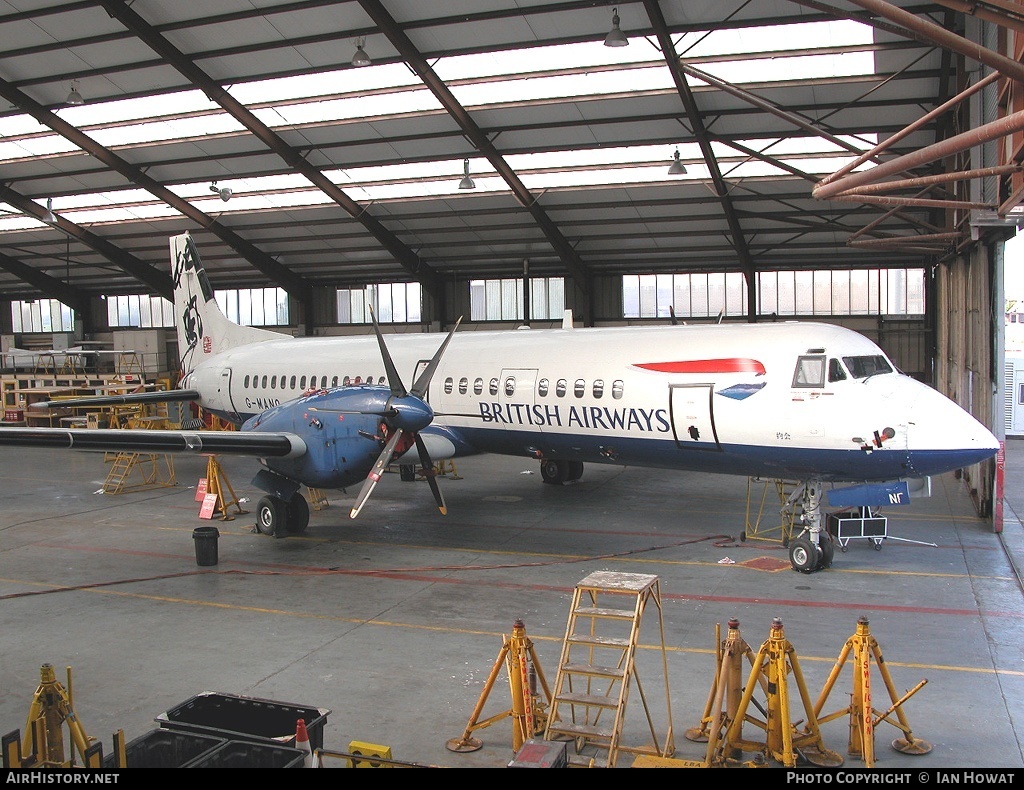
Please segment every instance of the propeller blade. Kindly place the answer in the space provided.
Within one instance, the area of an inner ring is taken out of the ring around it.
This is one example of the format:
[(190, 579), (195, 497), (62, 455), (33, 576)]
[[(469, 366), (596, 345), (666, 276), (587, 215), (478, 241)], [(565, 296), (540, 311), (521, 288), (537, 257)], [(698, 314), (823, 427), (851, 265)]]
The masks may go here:
[(383, 360), (389, 385), (391, 390), (392, 395), (397, 395), (403, 397), (408, 393), (405, 388), (397, 369), (388, 350), (382, 333), (376, 319), (372, 306), (370, 306), (369, 310)]
[(441, 491), (436, 481), (433, 463), (425, 444), (419, 435), (417, 435), (415, 441), (425, 476), (433, 494), (436, 502), (442, 515), (446, 515), (447, 511), (446, 505)]
[(391, 459), (394, 449), (403, 433), (402, 429), (396, 429), (392, 434), (383, 450), (372, 468), (359, 493), (355, 504), (350, 511), (350, 519), (355, 519), (372, 492)]
[(439, 364), (442, 355), (460, 324), (462, 319), (461, 315), (444, 341), (428, 365), (420, 375), (414, 384), (411, 393), (417, 397), (424, 398), (428, 388), (431, 379)]

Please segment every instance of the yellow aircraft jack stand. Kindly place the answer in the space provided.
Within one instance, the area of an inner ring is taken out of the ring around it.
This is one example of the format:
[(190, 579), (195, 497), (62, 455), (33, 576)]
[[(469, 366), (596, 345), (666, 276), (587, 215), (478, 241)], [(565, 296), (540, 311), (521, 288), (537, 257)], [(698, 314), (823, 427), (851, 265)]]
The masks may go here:
[[(220, 520), (225, 521), (233, 520), (235, 516), (228, 513), (228, 508), (232, 506), (236, 507), (238, 516), (249, 512), (241, 508), (240, 502), (218, 460), (216, 455), (209, 455), (208, 459), (206, 477), (207, 484), (206, 491), (207, 495), (215, 494), (217, 498), (216, 511)], [(225, 489), (230, 495), (230, 501), (225, 495)]]
[[(40, 675), (41, 681), (34, 694), (27, 720), (25, 738), (21, 746), (20, 768), (70, 768), (76, 765), (75, 751), (81, 756), (83, 767), (100, 769), (102, 761), (102, 745), (87, 735), (74, 712), (71, 676), (71, 667), (67, 668), (67, 690), (56, 680), (53, 666), (48, 663), (41, 665)], [(63, 724), (67, 724), (72, 749), (66, 758)]]
[[(825, 748), (820, 733), (819, 727), (793, 647), (785, 638), (781, 618), (773, 618), (769, 639), (762, 644), (753, 661), (753, 667), (742, 696), (729, 723), (719, 748), (710, 763), (714, 768), (726, 765), (737, 752), (758, 752), (765, 758), (772, 758), (786, 767), (796, 767), (798, 755), (811, 764), (824, 767), (837, 767), (843, 764), (842, 756)], [(790, 719), (791, 708), (787, 680), (791, 674), (795, 681), (805, 710), (806, 722), (803, 729), (798, 731)], [(761, 720), (746, 714), (758, 684), (767, 694), (765, 709), (761, 709), (765, 719)], [(743, 739), (742, 726), (745, 721), (765, 731), (765, 741), (759, 742)]]
[[(518, 618), (514, 624), (512, 635), (505, 640), (462, 737), (446, 741), (446, 749), (456, 752), (471, 752), (482, 748), (482, 742), (470, 736), (473, 731), (487, 727), (507, 717), (513, 717), (513, 751), (518, 751), (526, 741), (543, 733), (547, 723), (547, 711), (551, 698), (551, 693), (535, 653), (532, 641), (526, 636), (524, 622)], [(506, 665), (513, 705), (510, 709), (482, 721), (478, 720), (503, 663)], [(536, 689), (537, 680), (541, 685), (545, 699), (539, 699)]]
[[(825, 723), (848, 713), (850, 718), (850, 733), (848, 754), (861, 757), (866, 767), (874, 767), (874, 731), (878, 723), (886, 721), (901, 730), (905, 736), (892, 741), (892, 748), (904, 754), (921, 756), (933, 750), (931, 744), (913, 736), (902, 708), (903, 703), (924, 686), (928, 680), (923, 680), (899, 699), (877, 642), (868, 630), (868, 618), (863, 616), (858, 619), (857, 630), (844, 646), (814, 707), (815, 717), (819, 714), (848, 657), (854, 655), (853, 677), (854, 685), (850, 706), (818, 719), (819, 723)], [(873, 656), (893, 704), (883, 714), (872, 708), (870, 661)], [(899, 723), (892, 721), (889, 717), (895, 711)]]
[[(723, 732), (735, 719), (742, 693), (742, 660), (745, 656), (753, 668), (755, 656), (754, 652), (740, 635), (738, 619), (732, 618), (728, 624), (728, 635), (723, 643), (720, 638), (720, 626), (716, 626), (716, 673), (700, 725), (685, 731), (685, 737), (690, 741), (708, 744), (705, 761), (698, 765), (691, 765), (687, 767), (709, 767), (720, 764), (727, 760), (741, 760), (740, 750), (733, 749), (727, 754), (721, 754), (719, 748)], [(742, 738), (742, 721), (736, 735)], [(762, 689), (765, 683), (761, 678)]]

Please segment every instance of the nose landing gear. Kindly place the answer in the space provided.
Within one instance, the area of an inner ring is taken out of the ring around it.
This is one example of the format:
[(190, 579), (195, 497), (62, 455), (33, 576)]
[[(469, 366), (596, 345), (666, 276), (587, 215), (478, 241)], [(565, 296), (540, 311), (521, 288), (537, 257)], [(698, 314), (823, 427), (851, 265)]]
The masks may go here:
[(804, 529), (789, 543), (789, 557), (794, 570), (807, 574), (831, 567), (834, 557), (834, 545), (829, 535), (821, 529), (821, 497), (822, 487), (820, 481), (806, 481), (802, 487), (802, 513), (801, 518), (804, 523)]

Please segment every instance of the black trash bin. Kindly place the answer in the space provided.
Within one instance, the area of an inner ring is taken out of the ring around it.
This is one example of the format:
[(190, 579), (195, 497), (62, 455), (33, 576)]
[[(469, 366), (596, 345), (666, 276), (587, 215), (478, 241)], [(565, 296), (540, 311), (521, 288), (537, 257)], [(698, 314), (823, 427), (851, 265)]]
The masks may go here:
[(195, 549), (196, 563), (200, 566), (212, 566), (218, 564), (218, 544), (219, 532), (217, 527), (195, 527), (193, 534)]

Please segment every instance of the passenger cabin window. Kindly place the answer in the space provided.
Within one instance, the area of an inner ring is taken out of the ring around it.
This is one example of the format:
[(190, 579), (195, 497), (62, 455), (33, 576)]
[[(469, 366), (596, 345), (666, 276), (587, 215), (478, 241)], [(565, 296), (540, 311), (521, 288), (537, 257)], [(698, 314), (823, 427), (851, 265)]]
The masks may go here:
[(454, 381), (451, 377), (447, 377), (444, 382), (444, 392), (448, 395), (452, 394), (454, 386)]
[(510, 376), (505, 379), (504, 386), (504, 393), (506, 397), (510, 397), (514, 396), (516, 383), (514, 377)]
[(576, 398), (582, 398), (586, 393), (586, 382), (582, 379), (576, 379), (574, 387), (574, 394)]
[(307, 378), (304, 374), (300, 379), (300, 389), (305, 390)]
[(542, 397), (546, 397), (548, 393), (549, 387), (549, 381), (545, 378), (541, 378), (538, 383), (538, 395)]
[(474, 394), (478, 396), (482, 394), (483, 388), (483, 378), (476, 378), (474, 382), (473, 390)]
[(593, 396), (595, 399), (599, 399), (603, 396), (604, 390), (604, 384), (603, 380), (595, 380), (593, 384)]
[(894, 370), (883, 355), (869, 355), (867, 356), (857, 356), (843, 357), (843, 361), (853, 377), (859, 379), (881, 374), (890, 373)]
[(567, 391), (567, 383), (565, 379), (559, 379), (556, 385), (556, 395), (560, 398), (565, 396)]
[(467, 394), (468, 390), (468, 378), (462, 377), (459, 382), (459, 394), (463, 395)]
[(498, 378), (491, 378), (489, 382), (489, 394), (493, 396), (497, 395), (498, 391)]
[(334, 375), (332, 379), (332, 388), (337, 387), (339, 383), (339, 379), (337, 375)]
[(248, 389), (250, 382), (250, 377), (251, 376), (247, 375), (244, 377), (244, 381), (243, 386)]
[(262, 377), (262, 388), (266, 389), (267, 387), (268, 381), (268, 377), (265, 373)]
[(623, 398), (623, 389), (624, 385), (622, 380), (617, 380), (613, 382), (612, 389), (612, 394), (613, 398), (617, 400)]
[(793, 386), (805, 388), (812, 387), (823, 387), (825, 382), (825, 356), (802, 356), (798, 358), (793, 379)]
[(828, 378), (829, 382), (834, 382), (846, 380), (847, 376), (838, 359), (834, 358), (829, 360), (829, 365)]
[(293, 375), (290, 380), (290, 388), (295, 390), (296, 386), (296, 377), (297, 376)]

